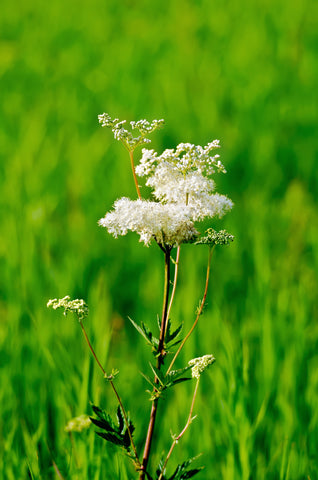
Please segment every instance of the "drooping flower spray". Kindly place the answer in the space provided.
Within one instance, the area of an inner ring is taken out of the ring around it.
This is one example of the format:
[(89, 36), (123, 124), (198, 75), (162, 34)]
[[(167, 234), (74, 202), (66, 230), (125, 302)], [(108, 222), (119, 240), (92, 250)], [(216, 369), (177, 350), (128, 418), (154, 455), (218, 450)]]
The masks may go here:
[[(185, 343), (189, 339), (201, 316), (207, 295), (210, 275), (210, 263), (215, 246), (229, 244), (234, 238), (224, 230), (217, 232), (211, 227), (202, 236), (198, 229), (198, 222), (217, 217), (221, 217), (234, 206), (229, 198), (215, 192), (214, 173), (227, 173), (216, 152), (220, 148), (219, 141), (215, 140), (204, 147), (198, 146), (188, 143), (181, 143), (174, 149), (166, 149), (160, 156), (154, 150), (143, 148), (139, 164), (135, 167), (134, 150), (150, 142), (147, 136), (164, 125), (164, 120), (130, 122), (131, 132), (126, 126), (126, 122), (111, 118), (107, 113), (98, 116), (100, 124), (111, 129), (116, 139), (122, 142), (129, 155), (133, 180), (136, 188), (137, 199), (121, 198), (115, 201), (113, 209), (97, 222), (114, 236), (125, 235), (130, 231), (137, 233), (140, 241), (146, 245), (157, 244), (164, 256), (164, 282), (162, 310), (158, 333), (153, 333), (151, 328), (142, 322), (138, 324), (130, 318), (131, 323), (152, 348), (153, 360), (150, 364), (153, 376), (142, 373), (151, 386), (151, 404), (148, 428), (144, 436), (144, 446), (142, 452), (138, 452), (133, 439), (134, 427), (124, 407), (114, 381), (118, 371), (107, 375), (99, 361), (87, 336), (83, 323), (83, 301), (70, 301), (68, 296), (61, 300), (50, 301), (48, 305), (54, 308), (63, 307), (66, 313), (70, 311), (76, 313), (88, 345), (104, 376), (110, 383), (118, 401), (117, 418), (118, 425), (114, 423), (109, 414), (97, 406), (92, 406), (96, 417), (91, 418), (91, 422), (99, 428), (98, 435), (110, 442), (123, 448), (133, 461), (140, 480), (179, 480), (192, 477), (199, 472), (200, 468), (188, 469), (194, 459), (189, 459), (179, 465), (171, 475), (167, 475), (167, 464), (177, 443), (191, 424), (195, 400), (197, 394), (200, 376), (206, 368), (214, 362), (214, 356), (210, 354), (189, 361), (188, 365), (178, 370), (173, 370), (173, 366)], [(176, 291), (181, 245), (185, 243), (195, 245), (208, 245), (208, 260), (204, 293), (196, 312), (194, 320), (181, 340), (182, 326), (181, 322), (173, 332), (170, 320), (170, 312)], [(153, 473), (149, 460), (151, 454), (159, 402), (162, 401), (162, 393), (167, 389), (192, 378), (196, 381), (187, 422), (178, 435), (173, 435), (171, 447)], [(146, 185), (152, 189), (152, 199), (143, 199), (137, 176), (145, 178)], [(174, 265), (174, 275), (171, 279), (172, 261)], [(132, 135), (134, 130), (138, 131), (137, 136)]]

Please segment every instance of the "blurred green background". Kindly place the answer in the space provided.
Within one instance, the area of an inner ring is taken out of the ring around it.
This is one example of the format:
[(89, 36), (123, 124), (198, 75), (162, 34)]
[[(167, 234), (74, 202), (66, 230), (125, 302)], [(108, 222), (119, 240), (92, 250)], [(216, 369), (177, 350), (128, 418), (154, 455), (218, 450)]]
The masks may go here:
[[(0, 186), (1, 190), (0, 281), (0, 477), (4, 479), (60, 479), (54, 468), (55, 463), (65, 479), (135, 479), (127, 460), (89, 431), (69, 437), (63, 428), (71, 417), (90, 412), (89, 400), (114, 412), (116, 404), (88, 352), (76, 319), (46, 310), (47, 299), (66, 295), (87, 300), (91, 309), (86, 328), (106, 369), (119, 368), (118, 388), (137, 428), (134, 438), (141, 449), (150, 408), (144, 380), (138, 372), (146, 369), (151, 354), (127, 320), (127, 316), (154, 326), (160, 309), (163, 276), (161, 252), (154, 246), (146, 248), (132, 235), (115, 240), (96, 224), (119, 196), (136, 197), (126, 152), (97, 121), (97, 115), (105, 111), (126, 120), (165, 118), (166, 127), (152, 136), (152, 147), (159, 151), (185, 141), (203, 145), (217, 137), (222, 142), (221, 158), (229, 173), (216, 178), (218, 190), (233, 199), (236, 208), (213, 227), (226, 228), (237, 237), (232, 246), (215, 251), (208, 304), (200, 324), (180, 359), (179, 367), (195, 356), (212, 352), (218, 360), (201, 381), (201, 391), (194, 411), (199, 415), (174, 452), (168, 471), (186, 458), (204, 452), (197, 463), (206, 467), (196, 478), (204, 480), (318, 479), (318, 324), (317, 319), (318, 215), (317, 209), (318, 3), (307, 0), (247, 0), (228, 2), (221, 0), (120, 0), (57, 0), (47, 3), (21, 0), (18, 4), (3, 2), (0, 17)], [(182, 320), (189, 329), (204, 286), (206, 251), (200, 247), (182, 247), (179, 288), (172, 316), (174, 326)], [(192, 385), (185, 384), (170, 392), (161, 408), (153, 460), (154, 466), (171, 445), (170, 431), (179, 433), (187, 419)]]

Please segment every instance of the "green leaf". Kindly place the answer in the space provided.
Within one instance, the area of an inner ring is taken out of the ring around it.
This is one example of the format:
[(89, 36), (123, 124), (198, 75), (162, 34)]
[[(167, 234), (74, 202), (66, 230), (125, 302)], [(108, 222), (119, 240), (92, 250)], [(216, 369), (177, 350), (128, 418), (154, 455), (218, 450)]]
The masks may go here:
[(120, 406), (118, 406), (117, 411), (118, 429), (119, 432), (122, 433), (123, 433), (124, 427), (124, 419)]
[(94, 419), (96, 418), (90, 417), (91, 422), (98, 427), (106, 431), (116, 432), (116, 429), (112, 427), (109, 423), (104, 420)]
[(126, 430), (122, 438), (123, 438), (123, 446), (127, 449), (129, 449), (130, 445), (131, 444), (129, 435), (128, 430), (127, 428)]
[(115, 433), (105, 432), (96, 432), (99, 436), (112, 443), (115, 445), (122, 446), (124, 446), (123, 438)]
[(135, 322), (129, 317), (128, 318), (134, 327), (138, 332), (141, 336), (145, 337), (144, 338), (148, 344), (152, 345), (152, 343), (150, 339), (149, 338), (149, 330), (147, 336), (145, 329), (147, 330), (147, 327), (142, 322), (142, 325), (144, 328), (142, 328)]
[(189, 478), (191, 478), (196, 474), (200, 472), (203, 468), (204, 467), (198, 467), (200, 468), (190, 470), (186, 470), (189, 465), (198, 458), (198, 456), (189, 459), (181, 464), (182, 465), (178, 465), (172, 476), (168, 479), (171, 480), (185, 480)]
[(179, 383), (181, 383), (185, 381), (189, 381), (193, 378), (187, 377), (181, 377), (183, 378), (179, 378), (173, 381), (171, 386), (173, 386)]
[(129, 421), (129, 427), (131, 435), (133, 435), (134, 430), (135, 432), (135, 427), (131, 421)]
[(140, 372), (141, 374), (146, 380), (154, 389), (158, 390), (158, 385), (155, 384), (147, 375), (142, 372)]
[(169, 318), (168, 322), (166, 334), (165, 340), (167, 344), (173, 340), (179, 335), (183, 328), (183, 323), (179, 325), (175, 331), (171, 333), (170, 334), (171, 323)]
[(198, 473), (204, 468), (202, 467), (199, 468), (191, 470), (189, 470), (185, 472), (180, 476), (180, 480), (183, 480), (191, 478)]
[(141, 322), (141, 327), (144, 332), (150, 343), (152, 344), (152, 340), (153, 336), (152, 332), (149, 330), (146, 324), (143, 323), (145, 322)]
[(157, 368), (154, 366), (149, 362), (149, 364), (153, 372), (158, 379), (160, 384), (163, 386), (165, 385), (165, 377), (163, 373)]
[(186, 367), (179, 369), (171, 371), (167, 376), (169, 379), (169, 381), (173, 382), (178, 378), (184, 374), (184, 373), (192, 368), (192, 366), (187, 365)]
[[(99, 427), (106, 430), (114, 431), (117, 430), (110, 415), (105, 411), (98, 407), (94, 405), (91, 405), (94, 412), (99, 419), (99, 420), (104, 425)], [(94, 419), (92, 419), (92, 420), (94, 424)]]
[(130, 321), (135, 328), (138, 332), (146, 341), (148, 345), (152, 346), (152, 348), (156, 351), (159, 344), (159, 339), (155, 337), (154, 337), (152, 333), (144, 322), (143, 323), (142, 321), (140, 326), (129, 317), (128, 317)]

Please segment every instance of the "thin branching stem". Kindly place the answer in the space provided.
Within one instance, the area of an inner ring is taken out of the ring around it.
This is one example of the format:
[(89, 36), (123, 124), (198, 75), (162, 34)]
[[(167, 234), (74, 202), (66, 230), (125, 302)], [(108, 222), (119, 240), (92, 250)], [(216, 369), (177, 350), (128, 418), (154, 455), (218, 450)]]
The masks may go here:
[(193, 417), (192, 417), (195, 401), (197, 394), (199, 383), (200, 378), (197, 378), (195, 387), (193, 395), (190, 409), (187, 421), (184, 427), (178, 436), (173, 437), (173, 442), (167, 455), (165, 461), (161, 470), (160, 477), (159, 475), (158, 480), (162, 480), (163, 475), (165, 471), (167, 463), (177, 443), (187, 430), (191, 423), (193, 419)]
[(129, 150), (129, 154), (130, 158), (132, 171), (135, 185), (136, 187), (138, 198), (141, 199), (141, 195), (140, 191), (136, 174), (135, 169), (134, 163), (133, 152), (132, 150)]
[(166, 245), (165, 252), (165, 272), (164, 295), (163, 302), (161, 323), (158, 350), (159, 354), (158, 361), (158, 368), (160, 368), (165, 354), (164, 349), (164, 342), (167, 322), (168, 320), (168, 308), (170, 285), (170, 280), (171, 258), (171, 247)]
[(122, 402), (119, 394), (111, 378), (107, 374), (105, 370), (101, 364), (92, 346), (87, 334), (84, 326), (81, 320), (79, 320), (80, 325), (82, 329), (85, 339), (93, 356), (102, 372), (103, 372), (104, 378), (108, 379), (121, 408), (128, 433), (130, 439), (130, 443), (134, 453), (136, 461), (137, 466), (140, 466), (140, 463), (137, 452), (130, 429), (129, 424), (128, 417)]
[(210, 271), (211, 261), (215, 246), (209, 248), (209, 250), (208, 262), (207, 267), (206, 278), (204, 294), (199, 306), (195, 320), (191, 328), (188, 333), (182, 341), (170, 364), (166, 373), (167, 376), (170, 372), (174, 364), (184, 345), (192, 333), (195, 328), (202, 313), (205, 304), (208, 288), (210, 275)]
[(180, 244), (177, 248), (177, 250), (175, 262), (175, 268), (174, 273), (173, 288), (171, 294), (170, 300), (167, 313), (167, 318), (169, 321), (170, 313), (171, 309), (175, 294), (177, 282), (179, 266), (180, 250)]
[[(165, 334), (167, 321), (168, 305), (169, 301), (170, 281), (171, 250), (171, 247), (165, 245), (165, 273), (164, 288), (163, 305), (158, 349), (157, 368), (160, 369), (163, 363), (163, 359), (165, 355), (164, 344)], [(144, 450), (142, 463), (139, 480), (144, 480), (149, 459), (154, 430), (159, 398), (155, 398), (152, 403), (150, 417)], [(159, 382), (156, 376), (154, 382), (156, 386)]]

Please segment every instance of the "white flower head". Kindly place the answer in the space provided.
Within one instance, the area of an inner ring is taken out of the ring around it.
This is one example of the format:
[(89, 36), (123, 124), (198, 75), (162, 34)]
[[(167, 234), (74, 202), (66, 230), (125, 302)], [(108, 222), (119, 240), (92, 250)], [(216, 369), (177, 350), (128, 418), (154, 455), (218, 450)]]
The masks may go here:
[(105, 113), (98, 115), (99, 123), (104, 127), (111, 128), (115, 139), (122, 142), (129, 151), (133, 151), (137, 146), (143, 145), (151, 142), (150, 139), (146, 138), (146, 135), (148, 135), (157, 129), (161, 128), (164, 124), (164, 120), (153, 120), (151, 123), (146, 120), (140, 120), (136, 122), (134, 121), (130, 122), (131, 128), (139, 131), (140, 135), (135, 137), (133, 135), (126, 127), (125, 129), (126, 120), (121, 121), (120, 122), (118, 118), (112, 119), (109, 114)]
[(201, 221), (207, 217), (211, 218), (216, 216), (221, 217), (232, 208), (233, 204), (228, 197), (215, 193), (215, 183), (210, 176), (217, 171), (225, 172), (224, 166), (218, 159), (220, 155), (210, 156), (211, 150), (220, 147), (218, 139), (203, 147), (187, 143), (180, 143), (175, 150), (167, 149), (160, 156), (153, 150), (143, 149), (140, 163), (136, 168), (136, 174), (147, 177), (146, 185), (152, 188), (154, 197), (162, 203), (174, 203), (183, 204), (189, 207), (190, 218), (194, 221)]
[(194, 239), (198, 234), (190, 217), (190, 212), (185, 205), (175, 204), (165, 204), (140, 199), (133, 201), (127, 198), (121, 198), (115, 202), (113, 211), (107, 213), (104, 218), (100, 219), (98, 223), (107, 229), (109, 233), (116, 237), (119, 235), (126, 235), (129, 230), (139, 234), (141, 242), (148, 246), (153, 239), (162, 245), (166, 244), (174, 246)]
[(188, 143), (181, 143), (174, 149), (167, 149), (159, 156), (153, 151), (147, 153), (147, 149), (143, 149), (143, 156), (138, 167), (136, 169), (136, 173), (141, 176), (148, 175), (149, 165), (150, 164), (153, 172), (157, 165), (163, 162), (167, 162), (171, 164), (175, 170), (185, 175), (192, 171), (197, 171), (203, 174), (211, 175), (217, 171), (226, 173), (226, 171), (219, 159), (219, 155), (210, 156), (210, 153), (213, 149), (220, 148), (219, 140), (215, 140), (203, 147)]
[(59, 308), (64, 308), (64, 315), (66, 316), (69, 311), (76, 314), (79, 320), (85, 319), (88, 315), (89, 310), (87, 305), (84, 300), (80, 299), (70, 300), (70, 296), (66, 296), (61, 299), (52, 299), (48, 301), (47, 306), (48, 308), (52, 307), (55, 310)]
[[(167, 244), (173, 246), (186, 242), (193, 241), (199, 235), (194, 226), (194, 222), (201, 221), (206, 218), (221, 217), (232, 208), (233, 204), (231, 200), (224, 195), (215, 193), (215, 183), (211, 176), (217, 172), (227, 173), (217, 154), (213, 154), (213, 151), (220, 148), (219, 140), (214, 140), (203, 147), (189, 143), (181, 143), (174, 149), (166, 149), (160, 156), (152, 149), (143, 149), (140, 163), (135, 169), (136, 174), (142, 177), (146, 177), (146, 185), (152, 188), (154, 201), (138, 200), (134, 201), (124, 198), (117, 200), (112, 211), (108, 213), (99, 221), (100, 225), (106, 227), (113, 236), (124, 235), (129, 231), (133, 231), (139, 234), (141, 241), (148, 245), (153, 238), (161, 245)], [(107, 114), (99, 115), (99, 120), (102, 125), (111, 128), (116, 139), (120, 140), (129, 151), (133, 151), (136, 147), (148, 141), (145, 136), (164, 125), (162, 120), (130, 122), (130, 128), (139, 130), (140, 136), (135, 138), (125, 127), (125, 121), (114, 120)]]
[(90, 427), (92, 422), (91, 421), (88, 415), (83, 414), (70, 420), (65, 427), (65, 432), (81, 432), (86, 429)]
[(198, 379), (203, 372), (212, 364), (215, 362), (215, 358), (212, 354), (208, 354), (194, 359), (193, 359), (188, 362), (188, 365), (192, 367), (191, 369), (192, 377)]

